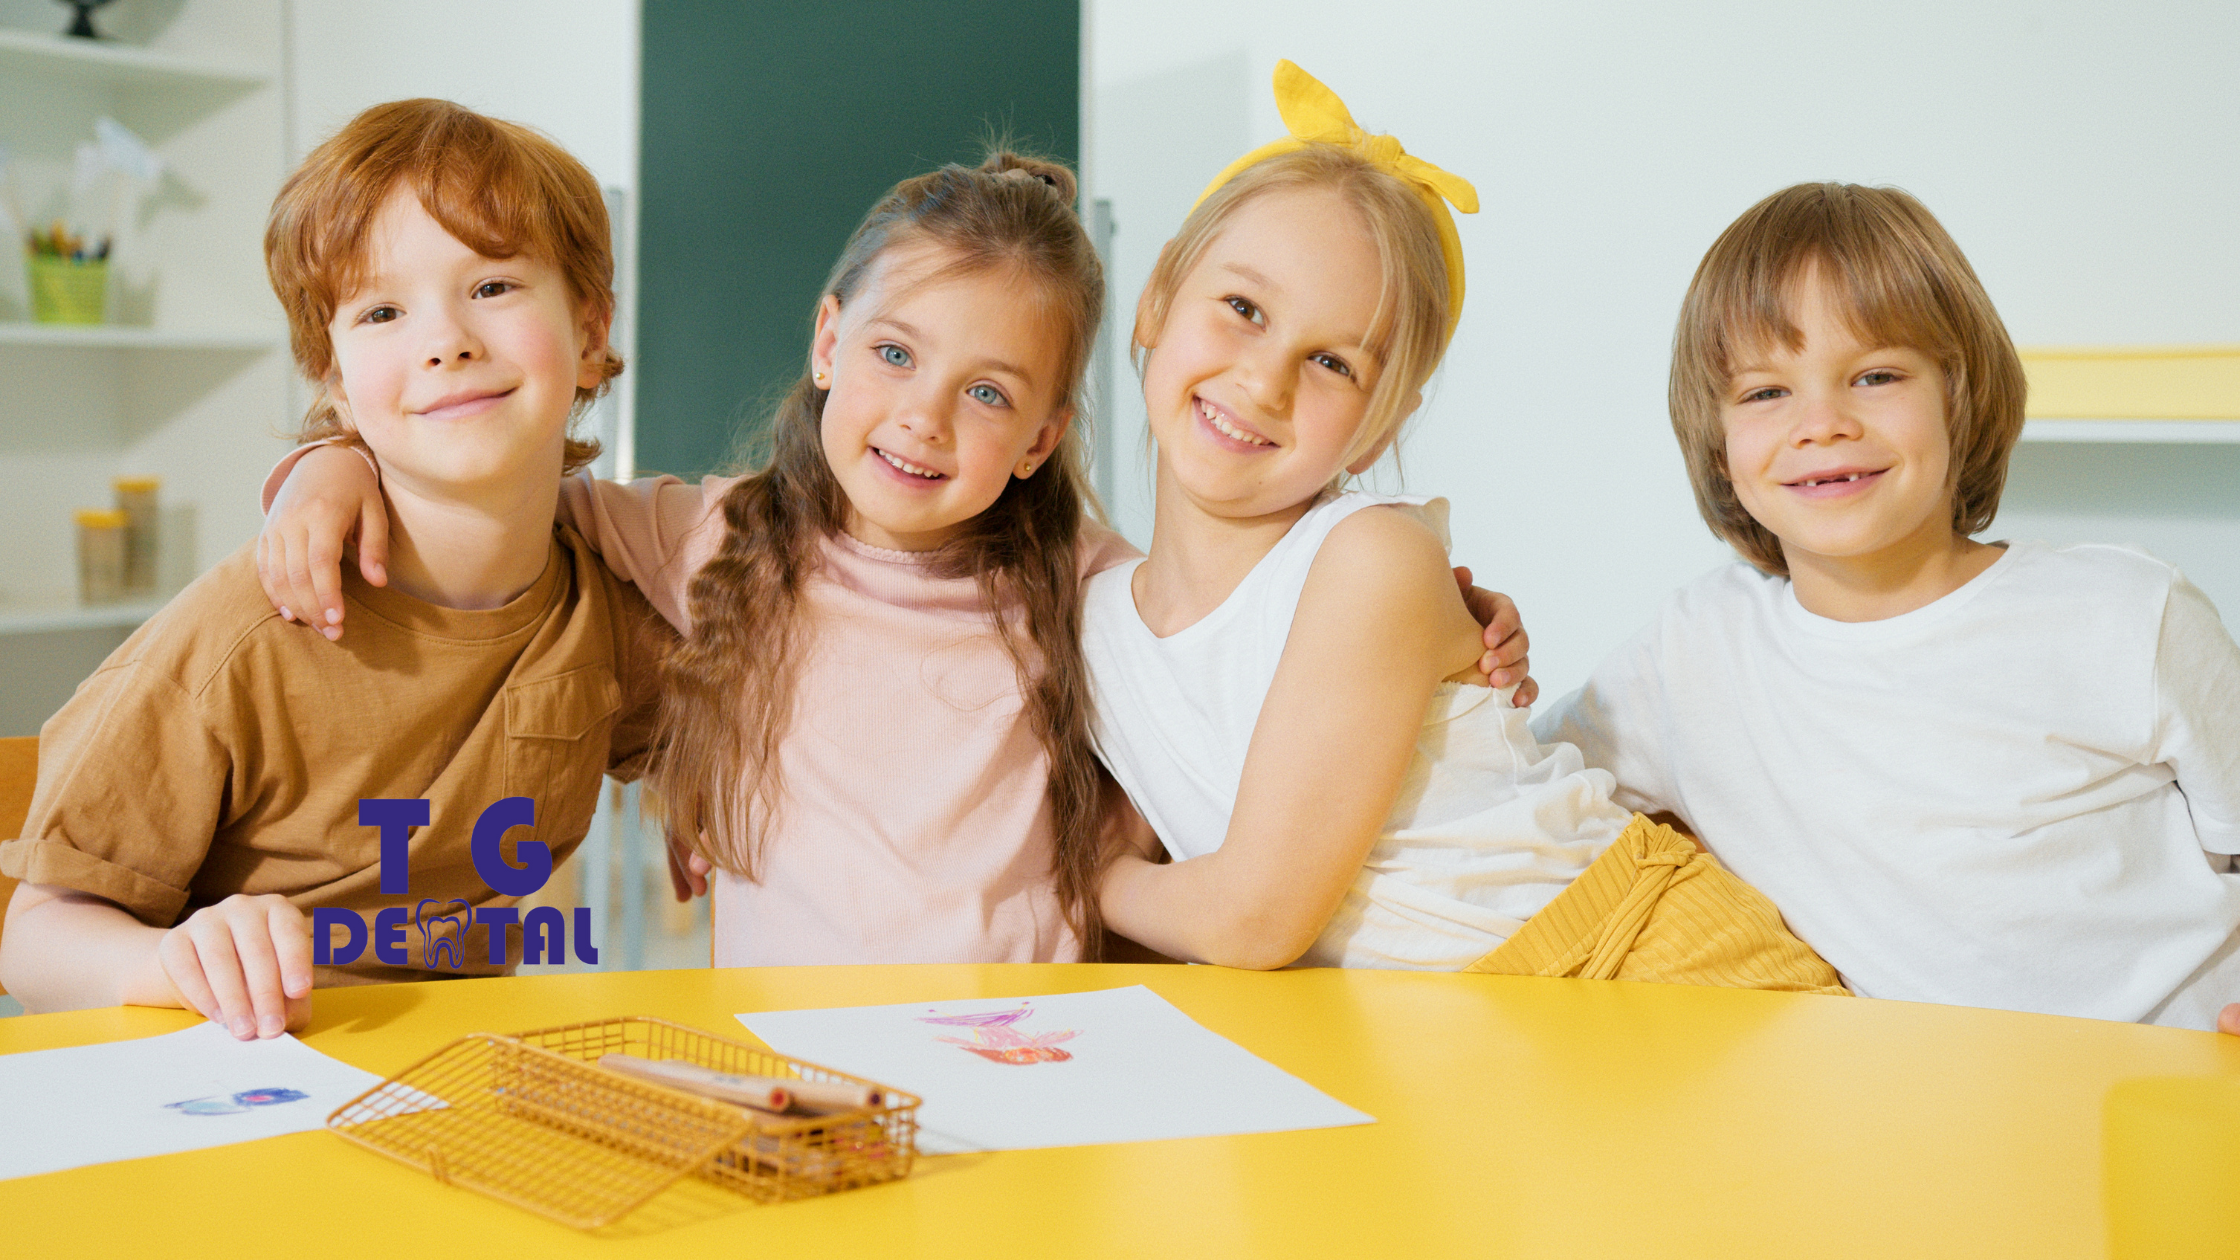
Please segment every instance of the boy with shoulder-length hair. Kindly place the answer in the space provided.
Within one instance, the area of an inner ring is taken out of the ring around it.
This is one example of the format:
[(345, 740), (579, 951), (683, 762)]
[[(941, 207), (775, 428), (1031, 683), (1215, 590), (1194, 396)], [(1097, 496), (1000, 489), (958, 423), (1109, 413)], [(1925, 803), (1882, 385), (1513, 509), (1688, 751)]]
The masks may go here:
[(1570, 740), (1621, 782), (1620, 804), (1681, 816), (1735, 872), (1773, 898), (1792, 926), (1862, 995), (2212, 1028), (2240, 986), (2240, 654), (2208, 599), (2170, 566), (2129, 548), (1975, 541), (1993, 519), (2023, 417), (2025, 378), (2001, 320), (1959, 248), (1919, 201), (1895, 189), (1807, 183), (1768, 197), (1726, 230), (1703, 260), (1682, 307), (1671, 375), (1671, 414), (1704, 520), (1744, 558), (1674, 593), (1653, 623), (1535, 723), (1542, 738)]
[[(603, 773), (635, 771), (654, 717), (650, 610), (571, 533), (552, 524), (561, 477), (598, 453), (569, 434), (571, 420), (623, 367), (609, 346), (612, 262), (603, 197), (588, 171), (546, 137), (439, 100), (413, 100), (369, 108), (307, 157), (276, 198), (265, 242), (271, 281), (287, 312), (295, 360), (316, 389), (303, 436), (352, 436), (379, 456), (392, 528), (385, 588), (346, 570), (339, 601), (353, 612), (347, 643), (304, 633), (275, 614), (260, 589), (255, 548), (246, 546), (196, 581), (121, 646), (42, 730), (37, 790), (22, 836), (0, 844), (0, 869), (19, 879), (0, 952), (7, 989), (36, 1011), (121, 1003), (187, 1006), (249, 1038), (301, 1024), (315, 984), (504, 973), (515, 955), (479, 912), (514, 901), (485, 883), (469, 844), (481, 811), (503, 797), (530, 797), (535, 823), (508, 835), (564, 860), (587, 832)], [(375, 937), (353, 964), (315, 967), (310, 912), (328, 907), (358, 912)], [(409, 842), (408, 882), (359, 813), (367, 798), (429, 803)], [(406, 922), (403, 949), (375, 923), (392, 906)]]

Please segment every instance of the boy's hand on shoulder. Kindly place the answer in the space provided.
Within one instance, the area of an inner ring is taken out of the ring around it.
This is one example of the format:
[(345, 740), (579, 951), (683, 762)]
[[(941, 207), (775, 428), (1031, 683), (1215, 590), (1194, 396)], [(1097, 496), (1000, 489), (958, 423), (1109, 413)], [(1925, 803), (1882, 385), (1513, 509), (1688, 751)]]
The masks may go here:
[(370, 585), (386, 585), (387, 516), (377, 477), (365, 454), (339, 443), (304, 451), (287, 474), (256, 541), (258, 577), (267, 596), (284, 618), (310, 623), (330, 640), (340, 639), (343, 613), (339, 567), (344, 547), (354, 532), (358, 538), (358, 568)]
[(270, 1038), (307, 1025), (311, 1013), (312, 953), (309, 920), (284, 896), (236, 894), (189, 917), (160, 938), (157, 954), (164, 972), (185, 1006), (226, 1027), (238, 1039)]
[(2240, 1003), (2232, 1003), (2223, 1008), (2218, 1023), (2218, 1031), (2228, 1034), (2240, 1035)]
[(1536, 700), (1540, 689), (1529, 673), (1529, 640), (1515, 603), (1503, 594), (1474, 587), (1470, 568), (1458, 565), (1453, 571), (1469, 612), (1483, 626), (1485, 651), (1477, 666), (1494, 688), (1517, 684), (1512, 703), (1516, 708), (1530, 707)]

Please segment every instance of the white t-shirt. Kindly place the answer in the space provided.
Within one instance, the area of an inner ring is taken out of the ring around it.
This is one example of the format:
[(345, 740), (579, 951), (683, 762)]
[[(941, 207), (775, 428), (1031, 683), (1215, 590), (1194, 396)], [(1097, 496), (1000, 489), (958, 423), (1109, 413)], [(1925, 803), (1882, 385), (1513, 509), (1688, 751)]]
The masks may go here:
[(1570, 741), (1619, 780), (1619, 804), (1679, 813), (1737, 874), (1772, 897), (1790, 924), (1863, 995), (2211, 1028), (2222, 1003), (2240, 999), (2240, 882), (2230, 855), (2240, 851), (2240, 654), (2207, 598), (2170, 566), (2129, 548), (2016, 543), (1977, 579), (1923, 608), (1879, 622), (1841, 623), (1805, 611), (1788, 583), (1737, 562), (1674, 593), (1654, 622), (1533, 723), (1541, 739)]
[[(1436, 970), (1465, 967), (1505, 941), (1607, 848), (1632, 817), (1611, 803), (1612, 777), (1584, 766), (1575, 748), (1540, 746), (1506, 692), (1446, 682), (1430, 700), (1405, 779), (1362, 870), (1300, 965)], [(1276, 674), (1308, 574), (1329, 532), (1355, 511), (1382, 504), (1412, 510), (1445, 537), (1445, 501), (1346, 493), (1325, 498), (1307, 512), (1212, 613), (1165, 639), (1153, 635), (1134, 606), (1131, 563), (1090, 578), (1085, 593), (1083, 640), (1095, 701), (1094, 732), (1101, 757), (1177, 861), (1208, 855), (1224, 844), (1260, 710)]]

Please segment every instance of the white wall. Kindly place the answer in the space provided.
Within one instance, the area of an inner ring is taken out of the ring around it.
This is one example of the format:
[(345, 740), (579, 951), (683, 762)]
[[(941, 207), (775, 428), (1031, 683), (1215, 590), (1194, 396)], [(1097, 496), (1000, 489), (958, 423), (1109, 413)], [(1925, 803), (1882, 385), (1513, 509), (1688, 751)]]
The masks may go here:
[[(530, 125), (550, 135), (584, 163), (602, 185), (623, 193), (617, 285), (621, 306), (614, 334), (626, 361), (634, 361), (631, 336), (635, 266), (634, 232), (639, 144), (639, 0), (381, 0), (289, 0), (291, 80), (290, 164), (362, 109), (384, 101), (424, 96), (446, 98), (498, 118)], [(602, 459), (600, 472), (628, 471), (633, 377), (625, 373), (600, 413), (589, 421), (620, 463)]]
[(376, 5), (349, 0), (291, 0), (296, 156), (309, 149), (359, 110), (382, 101), (421, 96), (443, 97), (497, 117), (538, 127), (565, 146), (604, 183), (632, 190), (636, 184), (638, 4), (633, 0), (384, 0)]
[[(2019, 343), (2240, 342), (2240, 73), (2240, 5), (2169, 0), (2134, 5), (1704, 2), (1675, 5), (1400, 0), (1371, 7), (1328, 0), (1092, 0), (1093, 194), (1112, 199), (1119, 226), (1113, 281), (1124, 319), (1156, 253), (1207, 178), (1244, 149), (1282, 134), (1267, 82), (1278, 57), (1289, 57), (1339, 91), (1363, 124), (1476, 182), (1485, 209), (1459, 221), (1469, 260), (1470, 301), (1447, 365), (1404, 453), (1407, 489), (1453, 497), (1457, 558), (1521, 601), (1534, 636), (1534, 671), (1553, 695), (1569, 688), (1646, 619), (1666, 591), (1728, 555), (1696, 517), (1663, 404), (1672, 319), (1691, 272), (1718, 231), (1761, 196), (1799, 180), (1894, 183), (1922, 197), (1969, 253)], [(2185, 567), (2240, 627), (2240, 445), (2151, 449), (2025, 444), (2015, 461), (2006, 510), (1990, 535), (2139, 542)], [(1140, 399), (1122, 388), (1120, 524), (1141, 543), (1149, 536)]]

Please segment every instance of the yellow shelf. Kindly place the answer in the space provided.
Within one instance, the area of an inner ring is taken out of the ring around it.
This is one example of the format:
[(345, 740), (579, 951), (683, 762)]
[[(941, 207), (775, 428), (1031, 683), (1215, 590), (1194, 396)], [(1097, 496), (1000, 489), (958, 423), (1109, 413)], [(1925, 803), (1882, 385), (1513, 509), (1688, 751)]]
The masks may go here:
[[(2023, 348), (2020, 352), (2029, 382), (2028, 416), (2033, 420), (2138, 421), (2161, 423), (2240, 421), (2240, 345), (2195, 345), (2189, 346), (2059, 347)], [(2200, 440), (2230, 440), (2206, 436)]]
[(2240, 421), (2079, 418), (2033, 418), (2026, 421), (2021, 439), (2027, 442), (2049, 442), (2121, 444), (2240, 444)]

